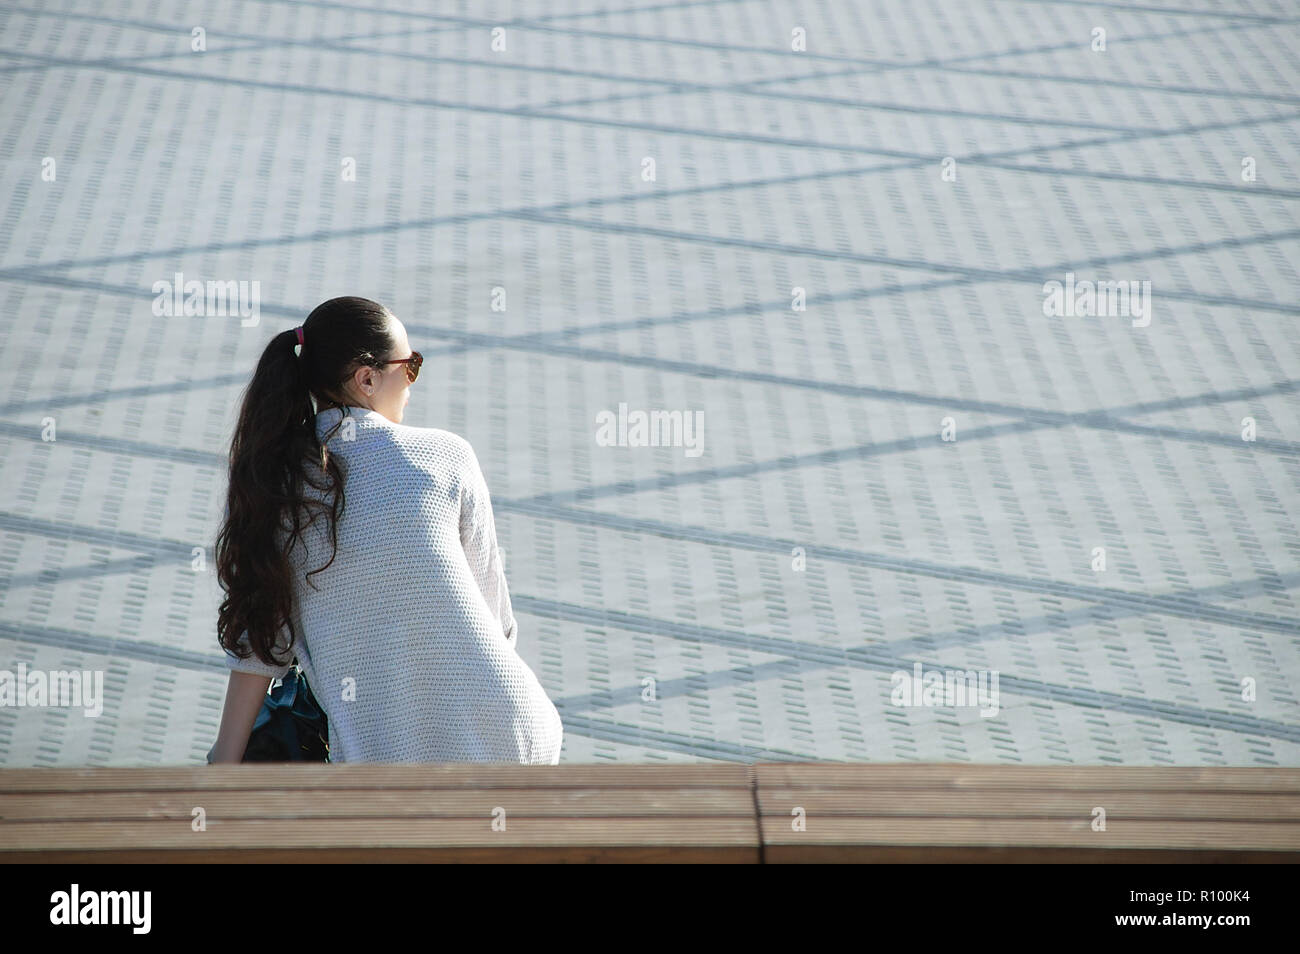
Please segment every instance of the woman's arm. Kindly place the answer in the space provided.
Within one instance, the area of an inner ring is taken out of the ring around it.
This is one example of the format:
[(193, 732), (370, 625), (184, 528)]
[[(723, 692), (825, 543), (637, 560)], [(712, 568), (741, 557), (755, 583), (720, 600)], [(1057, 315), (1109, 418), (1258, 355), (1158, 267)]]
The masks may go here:
[(513, 613), (501, 555), (498, 544), (492, 507), (486, 481), (473, 450), (467, 445), (467, 470), (462, 487), (461, 539), (467, 560), (489, 609), (500, 624), (507, 644), (517, 649), (517, 623)]
[(217, 740), (211, 752), (210, 760), (212, 764), (242, 762), (252, 729), (270, 684), (271, 677), (236, 671), (230, 671), (227, 693)]

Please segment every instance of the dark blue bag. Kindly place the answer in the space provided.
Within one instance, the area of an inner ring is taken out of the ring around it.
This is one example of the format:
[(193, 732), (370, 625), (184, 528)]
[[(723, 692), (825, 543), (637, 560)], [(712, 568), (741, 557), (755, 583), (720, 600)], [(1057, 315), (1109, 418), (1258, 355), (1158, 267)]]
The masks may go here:
[(264, 700), (251, 732), (242, 762), (286, 762), (290, 761), (329, 762), (328, 719), (312, 694), (305, 677), (296, 661), (289, 672), (272, 687)]

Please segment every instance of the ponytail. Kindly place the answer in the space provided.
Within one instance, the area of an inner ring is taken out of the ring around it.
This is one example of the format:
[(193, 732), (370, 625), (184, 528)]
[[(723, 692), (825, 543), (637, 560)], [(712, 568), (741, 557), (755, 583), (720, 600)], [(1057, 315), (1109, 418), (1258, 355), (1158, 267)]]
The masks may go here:
[[(263, 352), (243, 398), (230, 449), (227, 508), (215, 547), (218, 580), (226, 595), (218, 610), (218, 640), (222, 648), (243, 659), (252, 654), (268, 665), (287, 665), (273, 655), (284, 631), (297, 638), (293, 622), (295, 579), (289, 554), (300, 539), (304, 516), (324, 515), (328, 520), (333, 551), (327, 564), (307, 573), (306, 578), (331, 566), (337, 554), (337, 523), (344, 510), (343, 469), (316, 432), (316, 404), (339, 406), (346, 404), (344, 383), (359, 364), (376, 364), (395, 347), (388, 324), (393, 316), (383, 305), (362, 298), (335, 298), (317, 307), (300, 328), (275, 334)], [(306, 484), (322, 492), (324, 500), (302, 495)]]

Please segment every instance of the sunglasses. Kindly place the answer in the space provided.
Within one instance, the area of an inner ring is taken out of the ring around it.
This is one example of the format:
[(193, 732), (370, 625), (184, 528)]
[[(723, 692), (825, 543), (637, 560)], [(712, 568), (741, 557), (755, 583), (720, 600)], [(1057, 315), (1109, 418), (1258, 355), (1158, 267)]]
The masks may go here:
[(390, 360), (382, 363), (385, 365), (389, 364), (402, 363), (406, 365), (406, 372), (410, 383), (414, 383), (417, 380), (423, 359), (422, 355), (417, 351), (413, 351), (412, 355), (407, 358)]

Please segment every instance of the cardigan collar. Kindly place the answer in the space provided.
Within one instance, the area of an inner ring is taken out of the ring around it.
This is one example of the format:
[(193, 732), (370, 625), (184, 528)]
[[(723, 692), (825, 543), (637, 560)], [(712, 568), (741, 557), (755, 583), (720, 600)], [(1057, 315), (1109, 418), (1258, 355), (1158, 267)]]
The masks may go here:
[(322, 433), (340, 421), (344, 413), (359, 421), (368, 420), (384, 424), (392, 424), (388, 419), (378, 412), (368, 408), (356, 406), (348, 406), (341, 409), (336, 407), (326, 408), (315, 415), (316, 425), (318, 434)]

